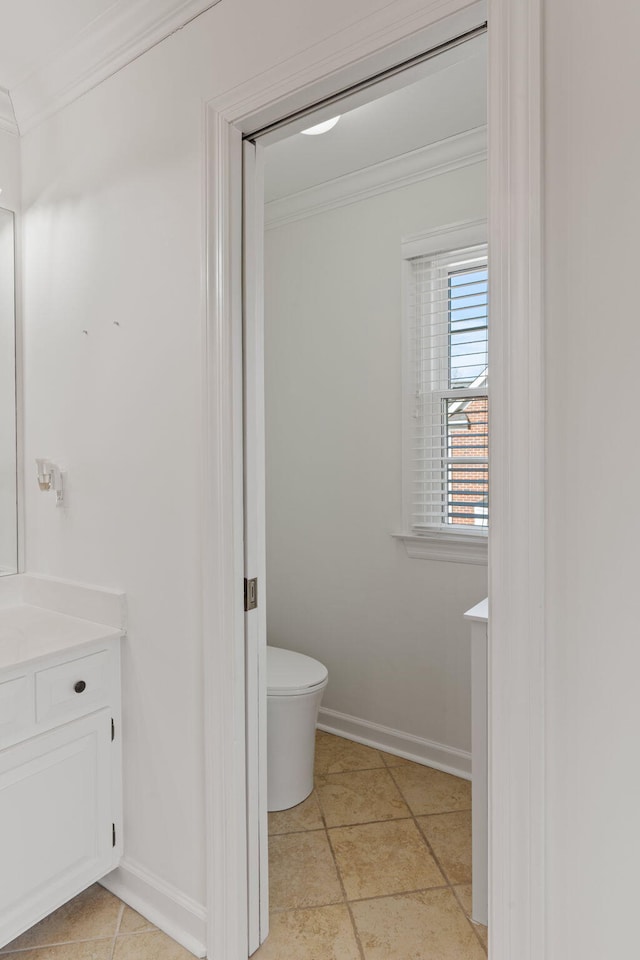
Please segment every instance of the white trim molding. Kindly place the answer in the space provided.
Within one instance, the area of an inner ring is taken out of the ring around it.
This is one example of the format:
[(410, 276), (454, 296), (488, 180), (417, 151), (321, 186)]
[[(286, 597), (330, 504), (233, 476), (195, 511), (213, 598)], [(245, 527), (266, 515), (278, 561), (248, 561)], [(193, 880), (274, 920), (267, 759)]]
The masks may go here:
[(13, 106), (9, 92), (7, 90), (0, 88), (0, 129), (6, 132), (14, 135), (18, 135), (18, 128), (15, 117)]
[(205, 105), (205, 247), (206, 307), (203, 319), (203, 371), (204, 397), (201, 489), (202, 541), (202, 603), (205, 767), (205, 819), (207, 914), (207, 956), (212, 960), (246, 960), (248, 949), (247, 827), (244, 622), (243, 477), (242, 309), (242, 136), (218, 102)]
[(354, 203), (403, 187), (454, 171), (470, 165), (487, 161), (487, 132), (484, 126), (464, 132), (394, 158), (372, 165), (293, 194), (265, 203), (265, 227), (273, 228)]
[(111, 76), (155, 45), (219, 2), (219, 0), (119, 0), (94, 20), (68, 43), (57, 49), (54, 56), (44, 63), (32, 74), (10, 90), (19, 130), (22, 134)]
[(491, 534), (489, 548), (490, 619), (488, 649), (489, 731), (489, 906), (490, 960), (542, 960), (546, 957), (545, 886), (545, 596), (544, 388), (542, 242), (542, 0), (489, 0), (489, 224), (491, 325), (490, 330), (492, 421), (490, 443), (491, 485)]
[(487, 219), (480, 219), (459, 221), (434, 228), (402, 238), (401, 245), (401, 255), (403, 259), (411, 258), (419, 256), (430, 256), (461, 248), (487, 243)]
[(441, 532), (435, 530), (422, 536), (411, 534), (393, 534), (394, 538), (403, 541), (408, 556), (413, 559), (421, 559), (472, 564), (487, 565), (488, 549), (488, 538), (486, 533), (472, 534)]
[(321, 730), (445, 772), (469, 780), (471, 779), (471, 753), (391, 728), (323, 707), (320, 707), (317, 727)]
[(134, 861), (124, 858), (115, 870), (100, 880), (100, 884), (196, 956), (203, 959), (206, 955), (206, 912), (204, 907)]

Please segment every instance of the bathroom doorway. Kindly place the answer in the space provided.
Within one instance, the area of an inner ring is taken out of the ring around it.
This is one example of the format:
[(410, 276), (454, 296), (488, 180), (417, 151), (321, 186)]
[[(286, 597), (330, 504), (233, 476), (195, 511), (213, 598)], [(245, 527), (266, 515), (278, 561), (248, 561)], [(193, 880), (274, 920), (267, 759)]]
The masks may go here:
[[(489, 76), (489, 239), (492, 256), (491, 298), (493, 358), (492, 468), (492, 546), (490, 550), (489, 773), (491, 960), (535, 960), (544, 953), (545, 905), (545, 796), (544, 599), (545, 571), (544, 474), (542, 155), (542, 78), (540, 4), (529, 0), (516, 9), (499, 3), (491, 4)], [(203, 473), (203, 608), (206, 774), (207, 874), (207, 939), (209, 955), (244, 960), (247, 950), (247, 902), (247, 880), (259, 871), (253, 847), (247, 864), (247, 773), (257, 762), (251, 733), (246, 742), (248, 661), (244, 631), (246, 619), (243, 602), (243, 576), (254, 576), (243, 561), (242, 416), (242, 137), (331, 97), (379, 72), (478, 26), (488, 18), (486, 4), (452, 0), (445, 5), (410, 4), (411, 14), (394, 2), (324, 39), (296, 58), (268, 69), (205, 104), (206, 160), (206, 238), (204, 335)], [(247, 188), (258, 179), (249, 171), (244, 180)], [(250, 273), (253, 254), (243, 259)]]
[[(415, 557), (420, 518), (411, 526), (412, 457), (410, 348), (415, 324), (415, 275), (443, 253), (457, 253), (455, 276), (465, 280), (457, 306), (460, 329), (452, 372), (465, 395), (447, 410), (447, 442), (460, 451), (462, 438), (481, 433), (486, 458), (486, 412), (480, 417), (481, 431), (470, 430), (476, 391), (486, 371), (486, 279), (475, 275), (486, 263), (486, 39), (481, 29), (383, 84), (251, 139), (245, 146), (245, 179), (257, 193), (264, 191), (264, 228), (258, 196), (249, 197), (245, 248), (247, 321), (254, 325), (245, 336), (247, 505), (256, 536), (246, 538), (247, 570), (258, 573), (260, 605), (246, 636), (257, 667), (247, 685), (257, 764), (249, 767), (249, 844), (266, 875), (264, 803), (265, 780), (266, 641), (327, 662), (330, 681), (320, 718), (325, 800), (312, 798), (291, 813), (271, 816), (274, 848), (322, 845), (309, 851), (310, 863), (326, 860), (328, 892), (311, 898), (316, 922), (327, 907), (328, 936), (351, 938), (349, 949), (366, 951), (366, 900), (410, 898), (429, 890), (455, 929), (449, 950), (482, 956), (482, 932), (468, 923), (466, 854), (451, 859), (452, 843), (464, 847), (469, 815), (469, 640), (462, 613), (486, 594), (486, 476), (474, 457), (472, 482), (456, 473), (445, 482), (444, 494), (454, 539), (474, 541), (458, 563), (441, 556)], [(378, 830), (387, 861), (408, 848), (413, 868), (381, 890), (363, 877), (346, 879), (338, 843), (351, 828), (365, 835)], [(249, 870), (253, 909), (249, 943), (254, 950), (266, 930), (268, 903), (264, 882)], [(279, 891), (276, 936), (295, 936), (306, 900)], [(365, 812), (345, 819), (327, 798), (333, 789), (346, 789)], [(448, 866), (428, 833), (452, 826)], [(256, 251), (264, 236), (264, 320), (261, 315), (263, 266)], [(266, 401), (266, 460), (259, 417)], [(347, 928), (332, 923), (342, 906)], [(256, 955), (269, 958), (273, 942)], [(261, 353), (267, 355), (264, 386)], [(456, 337), (448, 330), (447, 353)]]

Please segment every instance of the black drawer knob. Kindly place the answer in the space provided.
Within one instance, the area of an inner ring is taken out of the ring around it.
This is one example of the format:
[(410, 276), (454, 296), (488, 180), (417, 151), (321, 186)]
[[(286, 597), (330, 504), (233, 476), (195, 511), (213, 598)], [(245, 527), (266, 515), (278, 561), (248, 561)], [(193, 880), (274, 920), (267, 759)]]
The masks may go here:
[(75, 683), (74, 688), (75, 692), (79, 694), (83, 692), (86, 688), (86, 681), (80, 680)]

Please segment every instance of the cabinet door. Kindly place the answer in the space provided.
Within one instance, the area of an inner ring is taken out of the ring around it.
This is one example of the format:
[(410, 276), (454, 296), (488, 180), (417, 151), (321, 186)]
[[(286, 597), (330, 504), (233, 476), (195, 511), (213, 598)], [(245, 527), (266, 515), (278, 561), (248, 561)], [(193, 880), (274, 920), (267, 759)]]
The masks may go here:
[(103, 710), (0, 752), (0, 946), (6, 943), (111, 869), (113, 865), (113, 837), (111, 803), (111, 712)]

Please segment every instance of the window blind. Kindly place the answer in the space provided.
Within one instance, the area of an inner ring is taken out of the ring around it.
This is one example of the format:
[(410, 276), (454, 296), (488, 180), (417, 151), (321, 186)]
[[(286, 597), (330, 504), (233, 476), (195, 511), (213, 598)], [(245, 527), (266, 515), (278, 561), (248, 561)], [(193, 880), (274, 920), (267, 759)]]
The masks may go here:
[(409, 363), (413, 394), (409, 439), (410, 493), (410, 522), (413, 531), (418, 533), (437, 528), (479, 533), (488, 526), (489, 507), (488, 444), (488, 286), (487, 248), (485, 244), (452, 252), (409, 260)]

